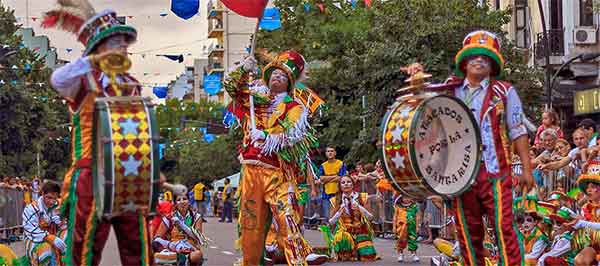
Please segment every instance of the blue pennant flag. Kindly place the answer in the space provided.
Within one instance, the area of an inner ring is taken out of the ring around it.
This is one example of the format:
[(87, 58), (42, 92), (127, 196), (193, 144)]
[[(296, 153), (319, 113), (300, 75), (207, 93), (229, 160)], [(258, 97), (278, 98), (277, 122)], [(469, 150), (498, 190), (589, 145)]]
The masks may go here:
[(204, 81), (203, 83), (205, 92), (210, 95), (214, 95), (221, 91), (222, 85), (221, 79), (221, 75), (218, 73), (213, 73), (215, 74), (211, 74), (204, 77)]
[(351, 4), (353, 8), (356, 8), (357, 6), (357, 0), (351, 0)]
[(164, 151), (166, 144), (159, 144), (159, 160), (162, 160), (164, 156)]
[(281, 28), (281, 25), (280, 12), (278, 8), (274, 7), (275, 8), (268, 8), (264, 10), (263, 17), (261, 20), (260, 25), (259, 25), (261, 29), (266, 29), (264, 30), (272, 31)]
[(311, 8), (309, 3), (304, 3), (304, 10), (305, 12), (309, 12)]
[(170, 55), (164, 54), (160, 54), (156, 56), (162, 56), (167, 58), (173, 61), (178, 61), (176, 62), (181, 63), (185, 60), (184, 59), (183, 55)]
[(174, 14), (183, 19), (187, 19), (191, 18), (197, 14), (199, 10), (199, 0), (172, 0), (171, 6), (171, 10)]
[(158, 98), (162, 99), (166, 97), (167, 96), (168, 88), (163, 86), (159, 87), (153, 87), (153, 92)]
[(209, 143), (213, 142), (215, 139), (215, 135), (213, 134), (205, 134), (204, 136), (204, 140)]

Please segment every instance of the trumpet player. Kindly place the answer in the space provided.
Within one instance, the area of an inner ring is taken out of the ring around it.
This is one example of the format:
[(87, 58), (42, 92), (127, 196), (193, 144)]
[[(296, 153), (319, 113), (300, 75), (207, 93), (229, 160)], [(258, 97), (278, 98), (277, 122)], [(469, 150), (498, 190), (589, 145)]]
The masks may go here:
[(162, 248), (161, 252), (155, 255), (158, 263), (168, 262), (169, 260), (173, 260), (179, 265), (188, 262), (184, 265), (202, 265), (203, 261), (202, 245), (205, 245), (205, 239), (202, 234), (202, 218), (201, 214), (193, 210), (185, 193), (176, 195), (174, 208), (172, 214), (168, 215), (163, 215), (153, 240), (153, 244)]
[(116, 96), (140, 96), (141, 90), (139, 84), (136, 79), (124, 71), (116, 75), (99, 68), (111, 58), (120, 58), (123, 66), (116, 65), (110, 70), (126, 69), (127, 62), (126, 57), (129, 46), (136, 41), (137, 33), (133, 27), (120, 24), (114, 11), (108, 10), (97, 13), (87, 0), (58, 0), (58, 8), (46, 13), (43, 19), (42, 26), (46, 28), (58, 28), (74, 34), (85, 47), (83, 56), (59, 68), (52, 74), (51, 83), (53, 87), (68, 102), (72, 119), (72, 165), (65, 176), (62, 188), (62, 215), (68, 218), (69, 227), (66, 238), (67, 248), (65, 261), (67, 265), (99, 265), (101, 258), (101, 254), (113, 224), (120, 249), (121, 265), (150, 265), (152, 261), (150, 250), (148, 228), (146, 218), (142, 212), (132, 212), (126, 215), (115, 216), (109, 219), (98, 218), (93, 190), (92, 160), (93, 156), (93, 124), (95, 112), (95, 102), (97, 98)]

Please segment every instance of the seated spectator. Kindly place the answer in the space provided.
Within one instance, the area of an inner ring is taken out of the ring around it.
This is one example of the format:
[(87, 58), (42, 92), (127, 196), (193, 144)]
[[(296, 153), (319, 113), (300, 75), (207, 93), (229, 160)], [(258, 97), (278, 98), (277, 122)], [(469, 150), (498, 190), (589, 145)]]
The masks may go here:
[(560, 121), (557, 113), (552, 109), (547, 109), (542, 115), (542, 124), (538, 127), (535, 138), (534, 142), (534, 146), (539, 149), (543, 146), (541, 138), (541, 133), (547, 129), (554, 129), (556, 132), (558, 138), (564, 138), (563, 133), (559, 125)]
[(37, 200), (26, 206), (23, 213), (23, 224), (25, 239), (26, 255), (32, 266), (43, 265), (60, 265), (61, 258), (66, 250), (66, 245), (64, 241), (67, 225), (59, 216), (58, 205), (58, 201), (61, 189), (59, 184), (54, 182), (46, 182), (42, 188), (42, 196)]

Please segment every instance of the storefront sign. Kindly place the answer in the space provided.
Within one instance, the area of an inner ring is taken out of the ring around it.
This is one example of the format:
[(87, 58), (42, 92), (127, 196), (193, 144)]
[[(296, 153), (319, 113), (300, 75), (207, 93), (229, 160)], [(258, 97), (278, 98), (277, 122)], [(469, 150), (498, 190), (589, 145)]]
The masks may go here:
[(600, 88), (593, 89), (580, 91), (575, 92), (574, 103), (574, 114), (577, 115), (587, 114), (600, 112)]

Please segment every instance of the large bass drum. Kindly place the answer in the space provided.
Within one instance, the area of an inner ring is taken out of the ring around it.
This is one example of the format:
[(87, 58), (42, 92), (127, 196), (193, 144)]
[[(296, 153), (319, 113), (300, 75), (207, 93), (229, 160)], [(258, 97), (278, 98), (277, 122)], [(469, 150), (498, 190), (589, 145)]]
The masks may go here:
[(96, 99), (94, 127), (94, 190), (98, 215), (107, 217), (123, 215), (140, 212), (145, 214), (154, 213), (159, 193), (159, 152), (158, 147), (159, 135), (155, 112), (152, 104), (149, 99), (138, 97), (106, 97)]
[(446, 197), (457, 196), (471, 187), (479, 170), (481, 154), (481, 142), (478, 125), (469, 109), (459, 100), (450, 96), (429, 93), (401, 97), (389, 110), (383, 119), (383, 155), (385, 168), (389, 178), (396, 189), (404, 194), (417, 199), (423, 199), (431, 195), (438, 195)]

